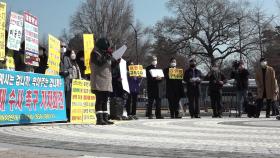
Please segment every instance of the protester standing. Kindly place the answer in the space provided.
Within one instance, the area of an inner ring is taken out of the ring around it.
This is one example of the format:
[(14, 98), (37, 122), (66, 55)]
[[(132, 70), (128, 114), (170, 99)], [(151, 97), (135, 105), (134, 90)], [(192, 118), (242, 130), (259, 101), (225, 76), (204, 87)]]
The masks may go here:
[(263, 100), (266, 99), (266, 118), (269, 118), (270, 116), (270, 111), (273, 99), (274, 99), (275, 95), (276, 93), (277, 95), (277, 90), (275, 80), (276, 82), (275, 76), (275, 72), (273, 68), (267, 65), (267, 61), (265, 58), (261, 58), (260, 61), (260, 65), (256, 70), (256, 76), (257, 92), (258, 94), (257, 99), (258, 97), (257, 104), (257, 113), (256, 117), (259, 117), (260, 115), (261, 110), (263, 106)]
[[(245, 70), (244, 62), (242, 61), (238, 62), (234, 62), (233, 67), (234, 70), (232, 71), (231, 76), (235, 81), (236, 90), (237, 102), (238, 117), (241, 117), (243, 112), (243, 105), (245, 105), (246, 106), (247, 102), (248, 86), (249, 82), (249, 72), (246, 68)], [(245, 108), (246, 110), (247, 108), (245, 106)]]
[(76, 61), (76, 53), (72, 50), (67, 50), (65, 54), (63, 67), (64, 65), (63, 69), (65, 73), (65, 79), (64, 77), (65, 82), (65, 86), (66, 100), (66, 111), (68, 120), (70, 120), (71, 103), (71, 99), (72, 81), (74, 79), (81, 79), (81, 73), (78, 65)]
[[(138, 97), (138, 95), (140, 91), (140, 87), (141, 77), (139, 76), (131, 77), (128, 73), (128, 80), (130, 92), (130, 94), (128, 94), (128, 98), (126, 104), (126, 110), (129, 116), (136, 120), (137, 119), (138, 119), (136, 115), (136, 109)], [(130, 61), (131, 62), (127, 62), (129, 63), (127, 64), (131, 66), (135, 64), (134, 63)]]
[(147, 78), (147, 83), (148, 101), (147, 114), (149, 119), (153, 119), (152, 110), (154, 101), (156, 104), (156, 112), (155, 110), (156, 119), (163, 119), (162, 115), (161, 114), (161, 100), (159, 96), (159, 85), (162, 80), (162, 78), (158, 76), (159, 77), (152, 77), (150, 70), (156, 69), (157, 67), (157, 58), (156, 56), (152, 56), (152, 63), (147, 68), (146, 66)]
[(200, 92), (200, 86), (202, 75), (201, 71), (200, 70), (196, 68), (196, 63), (195, 59), (192, 59), (188, 62), (190, 63), (189, 67), (185, 72), (183, 81), (186, 83), (187, 89), (187, 95), (189, 102), (189, 111), (191, 118), (200, 118), (199, 114), (200, 114), (199, 100)]
[(213, 116), (211, 117), (215, 118), (219, 117), (220, 119), (222, 116), (222, 90), (223, 86), (226, 82), (226, 78), (225, 77), (216, 64), (213, 64), (213, 65), (210, 72), (207, 75), (205, 79), (209, 81), (208, 92), (209, 97), (210, 95), (211, 102), (211, 106), (213, 110)]
[(96, 46), (94, 50), (91, 54), (90, 64), (91, 70), (91, 77), (90, 75), (91, 87), (92, 91), (96, 96), (96, 103), (95, 107), (97, 120), (96, 124), (99, 125), (103, 125), (114, 124), (108, 120), (108, 115), (107, 106), (108, 98), (110, 93), (113, 92), (112, 83), (112, 71), (111, 67), (112, 61), (112, 51), (110, 48), (110, 44), (108, 39), (104, 38), (99, 38), (101, 39), (98, 39), (95, 45)]
[(172, 118), (182, 118), (179, 114), (179, 103), (180, 99), (184, 96), (184, 92), (183, 88), (182, 79), (170, 79), (169, 74), (170, 67), (171, 68), (175, 69), (177, 65), (175, 57), (170, 59), (169, 68), (168, 66), (165, 70), (164, 68), (164, 73), (166, 81), (166, 96), (168, 100), (169, 104), (170, 116)]

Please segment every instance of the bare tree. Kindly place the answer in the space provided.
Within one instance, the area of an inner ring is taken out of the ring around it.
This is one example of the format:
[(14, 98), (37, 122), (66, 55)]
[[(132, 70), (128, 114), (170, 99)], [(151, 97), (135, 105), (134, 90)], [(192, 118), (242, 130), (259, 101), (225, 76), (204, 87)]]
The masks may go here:
[(175, 17), (166, 18), (157, 24), (155, 32), (156, 44), (157, 48), (163, 44), (168, 45), (171, 51), (174, 53), (180, 53), (199, 56), (202, 59), (211, 63), (221, 60), (222, 61), (231, 55), (240, 53), (244, 56), (247, 56), (247, 53), (255, 49), (257, 29), (257, 25), (250, 20), (251, 12), (253, 12), (249, 9), (249, 3), (242, 1), (235, 2), (227, 0), (169, 0), (168, 5), (169, 9), (175, 13)]
[(101, 37), (109, 37), (113, 44), (119, 47), (124, 44), (129, 33), (129, 26), (133, 21), (133, 7), (130, 1), (126, 0), (88, 0), (83, 2), (80, 7), (77, 11), (73, 16), (70, 24), (71, 28), (71, 31), (75, 34), (89, 33), (93, 33), (97, 39)]

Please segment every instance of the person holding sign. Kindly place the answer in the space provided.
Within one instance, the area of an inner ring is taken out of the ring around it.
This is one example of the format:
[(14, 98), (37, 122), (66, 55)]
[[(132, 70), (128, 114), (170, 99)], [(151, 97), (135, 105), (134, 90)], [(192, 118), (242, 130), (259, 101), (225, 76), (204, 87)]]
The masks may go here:
[[(130, 91), (130, 94), (128, 94), (128, 99), (126, 103), (126, 108), (128, 115), (132, 117), (134, 120), (139, 119), (136, 116), (136, 107), (139, 91), (140, 93), (140, 85), (141, 79), (139, 75), (135, 76), (131, 76), (131, 72), (129, 76), (128, 74), (128, 79)], [(128, 67), (133, 66), (134, 66), (134, 63), (132, 62), (128, 62)]]
[(207, 75), (205, 79), (209, 81), (208, 92), (209, 97), (210, 95), (212, 110), (213, 108), (213, 118), (221, 118), (222, 116), (222, 102), (221, 104), (222, 98), (222, 90), (224, 83), (225, 85), (226, 79), (225, 77), (219, 69), (217, 65), (214, 63), (211, 70)]
[(65, 86), (66, 104), (66, 111), (68, 120), (70, 120), (71, 99), (72, 81), (74, 79), (81, 79), (81, 73), (78, 65), (76, 61), (76, 53), (72, 50), (67, 50), (65, 54), (64, 61), (63, 60), (64, 65), (63, 69), (65, 73), (65, 79), (64, 77), (65, 82)]
[(164, 73), (166, 81), (166, 96), (168, 100), (169, 104), (170, 116), (172, 118), (181, 118), (183, 117), (179, 116), (179, 103), (180, 99), (184, 96), (184, 92), (183, 88), (182, 79), (171, 79), (173, 78), (169, 76), (172, 75), (169, 73), (171, 69), (176, 69), (176, 60), (175, 58), (171, 58), (169, 67), (165, 69), (164, 68)]
[(108, 98), (111, 92), (113, 92), (112, 83), (112, 70), (111, 66), (112, 60), (112, 49), (111, 51), (109, 40), (106, 38), (101, 38), (99, 39), (98, 39), (95, 45), (96, 46), (94, 50), (93, 50), (91, 54), (90, 60), (91, 76), (90, 74), (91, 88), (92, 92), (96, 95), (96, 104), (95, 106), (97, 122), (95, 123), (98, 125), (103, 125), (114, 124), (108, 120), (108, 115), (107, 106)]
[(189, 111), (191, 118), (200, 118), (199, 114), (200, 114), (199, 102), (200, 90), (200, 86), (202, 75), (201, 71), (196, 68), (196, 63), (195, 59), (191, 59), (190, 62), (190, 68), (185, 71), (183, 82), (186, 83), (187, 87), (187, 95), (189, 102)]
[(162, 80), (162, 77), (153, 75), (151, 70), (155, 70), (157, 67), (157, 57), (155, 56), (153, 56), (151, 65), (146, 68), (147, 74), (147, 82), (148, 100), (148, 104), (147, 111), (148, 117), (149, 119), (153, 119), (152, 111), (154, 100), (156, 103), (156, 109), (155, 114), (157, 119), (163, 119), (163, 117), (161, 115), (161, 100), (159, 96), (159, 84)]

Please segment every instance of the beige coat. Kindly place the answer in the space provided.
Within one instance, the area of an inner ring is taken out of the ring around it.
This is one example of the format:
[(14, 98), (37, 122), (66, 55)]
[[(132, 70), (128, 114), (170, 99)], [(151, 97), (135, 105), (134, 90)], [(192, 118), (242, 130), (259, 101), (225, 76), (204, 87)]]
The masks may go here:
[[(90, 77), (91, 83), (91, 89), (94, 90), (102, 91), (111, 92), (113, 91), (112, 86), (111, 60), (111, 59), (108, 58), (103, 56), (102, 54), (95, 50), (91, 56), (90, 63), (91, 73)], [(98, 65), (92, 60), (95, 60), (97, 64), (98, 63), (103, 63)]]
[[(276, 85), (275, 81), (276, 81), (274, 68), (267, 66), (265, 82), (266, 86), (265, 92), (266, 90), (266, 99), (271, 99), (272, 101), (275, 97), (276, 91)], [(264, 98), (263, 97), (264, 90), (263, 75), (262, 68), (260, 67), (258, 67), (256, 73), (256, 79), (258, 99)]]

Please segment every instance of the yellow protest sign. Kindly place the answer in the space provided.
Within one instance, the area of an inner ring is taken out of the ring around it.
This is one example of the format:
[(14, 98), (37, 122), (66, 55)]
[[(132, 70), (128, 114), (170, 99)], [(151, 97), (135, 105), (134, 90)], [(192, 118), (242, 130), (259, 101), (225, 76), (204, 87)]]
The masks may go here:
[(85, 80), (76, 80), (75, 78), (72, 82), (72, 86), (71, 103), (71, 108), (70, 121), (71, 123), (88, 124), (94, 124), (96, 123), (95, 110), (95, 103), (96, 99), (95, 95), (91, 93), (90, 82)]
[(143, 66), (141, 65), (130, 65), (129, 67), (129, 71), (130, 77), (143, 77)]
[(47, 69), (45, 74), (50, 75), (59, 75), (60, 59), (60, 41), (58, 39), (51, 35), (48, 35), (48, 43), (49, 41), (48, 50), (49, 50), (48, 63), (49, 68)]
[(169, 68), (169, 79), (183, 79), (183, 69)]
[(9, 50), (7, 53), (6, 58), (6, 69), (9, 70), (15, 70), (15, 65), (13, 55), (14, 57), (14, 53), (13, 50)]
[(90, 55), (92, 51), (94, 48), (94, 35), (92, 34), (85, 34), (83, 35), (84, 51), (84, 58), (85, 68), (86, 66), (85, 74), (89, 74), (91, 73), (90, 66)]
[(5, 58), (5, 34), (6, 18), (6, 3), (2, 2), (0, 2), (0, 60), (2, 60), (2, 62)]

